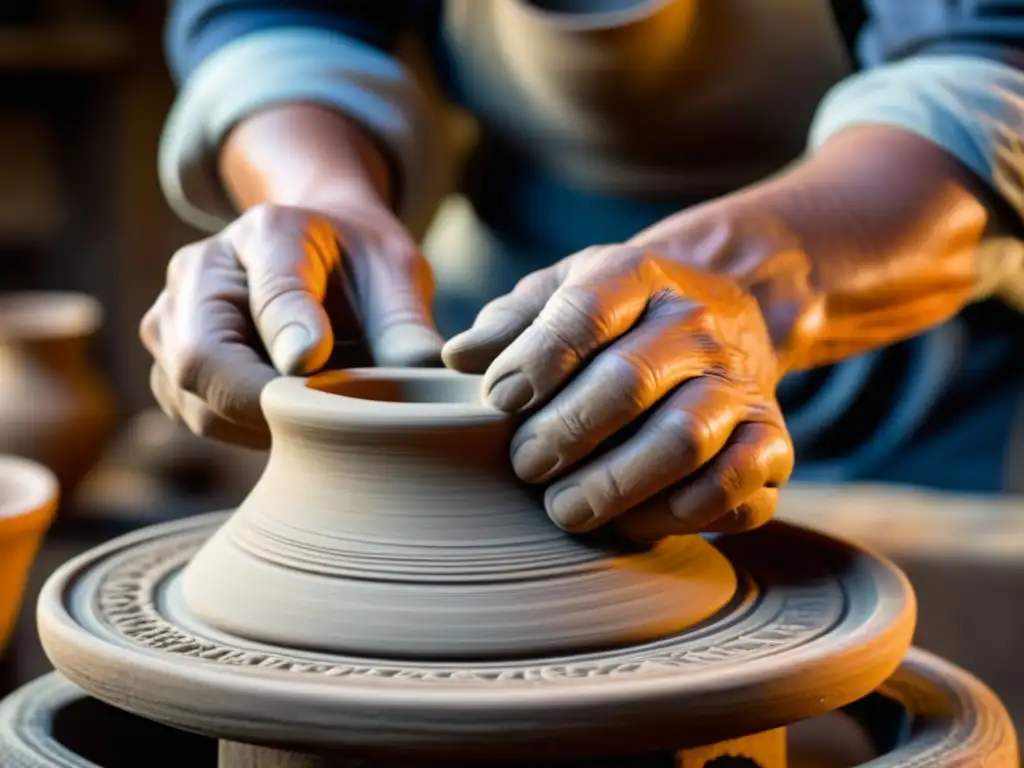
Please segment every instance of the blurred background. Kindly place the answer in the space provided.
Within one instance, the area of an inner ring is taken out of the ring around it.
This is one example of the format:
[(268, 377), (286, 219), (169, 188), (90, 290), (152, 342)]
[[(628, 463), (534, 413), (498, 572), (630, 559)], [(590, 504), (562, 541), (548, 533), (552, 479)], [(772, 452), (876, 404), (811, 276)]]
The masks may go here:
[[(60, 562), (115, 533), (166, 517), (175, 517), (240, 497), (258, 472), (263, 458), (200, 441), (173, 426), (154, 406), (148, 383), (150, 362), (138, 339), (139, 320), (162, 288), (168, 257), (198, 234), (177, 220), (165, 203), (157, 182), (155, 147), (175, 91), (163, 61), (162, 36), (166, 4), (149, 0), (6, 0), (0, 4), (0, 404), (0, 452), (35, 457), (59, 474), (64, 495), (57, 518), (36, 561), (18, 626), (1, 657), (0, 695), (49, 669), (36, 640), (31, 611), (39, 584)], [(0, 588), (16, 592), (18, 584), (5, 582)]]
[(164, 2), (83, 0), (6, 0), (0, 6), (0, 287), (4, 290), (74, 290), (93, 295), (102, 303), (106, 319), (96, 337), (95, 355), (125, 416), (153, 403), (148, 390), (149, 362), (137, 339), (138, 320), (161, 288), (168, 255), (195, 236), (169, 212), (157, 184), (155, 150), (163, 121), (173, 97), (173, 87), (163, 62), (162, 41)]

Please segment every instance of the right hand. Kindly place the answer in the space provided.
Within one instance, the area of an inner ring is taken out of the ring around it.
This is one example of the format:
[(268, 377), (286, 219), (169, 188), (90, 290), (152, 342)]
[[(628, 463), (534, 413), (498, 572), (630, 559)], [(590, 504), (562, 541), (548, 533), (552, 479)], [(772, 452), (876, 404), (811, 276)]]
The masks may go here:
[(330, 213), (266, 204), (250, 209), (219, 234), (184, 247), (169, 262), (166, 286), (141, 322), (140, 337), (155, 361), (151, 371), (151, 388), (166, 415), (187, 425), (195, 434), (260, 449), (269, 445), (269, 433), (258, 402), (263, 385), (278, 375), (308, 375), (324, 367), (336, 348), (367, 345), (373, 364), (403, 366), (439, 364), (442, 342), (431, 316), (433, 284), (430, 267), (401, 223), (377, 201), (354, 199), (332, 207)]

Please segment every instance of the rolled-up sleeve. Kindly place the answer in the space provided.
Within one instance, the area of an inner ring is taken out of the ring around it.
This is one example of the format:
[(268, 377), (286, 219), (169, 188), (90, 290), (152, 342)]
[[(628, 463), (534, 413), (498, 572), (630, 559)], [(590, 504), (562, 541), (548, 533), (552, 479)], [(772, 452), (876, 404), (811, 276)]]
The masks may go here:
[(412, 4), (371, 0), (279, 2), (264, 0), (177, 0), (171, 3), (165, 39), (169, 66), (180, 90), (166, 123), (159, 150), (159, 178), (170, 205), (188, 223), (210, 232), (221, 228), (237, 214), (219, 180), (218, 153), (223, 140), (236, 123), (260, 109), (286, 102), (312, 103), (335, 109), (364, 126), (383, 145), (400, 177), (403, 211), (417, 208), (416, 192), (425, 177), (430, 132), (421, 94), (414, 79), (390, 52), (398, 36), (407, 29), (412, 17)]
[(835, 86), (821, 105), (812, 126), (809, 142), (812, 150), (846, 127), (870, 124), (890, 124), (916, 134), (940, 146), (977, 174), (1006, 202), (1014, 214), (994, 222), (979, 261), (978, 296), (998, 293), (1024, 309), (1024, 247), (1020, 241), (1024, 214), (1024, 0), (865, 0), (870, 19), (858, 42), (858, 56), (864, 69)]

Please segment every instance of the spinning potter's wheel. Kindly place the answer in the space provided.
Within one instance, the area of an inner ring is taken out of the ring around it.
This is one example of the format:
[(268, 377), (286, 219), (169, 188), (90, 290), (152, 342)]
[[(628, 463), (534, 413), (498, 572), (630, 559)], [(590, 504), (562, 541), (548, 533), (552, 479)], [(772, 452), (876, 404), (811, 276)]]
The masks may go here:
[[(332, 766), (357, 757), (372, 765), (520, 761), (626, 756), (678, 752), (678, 765), (700, 767), (738, 753), (762, 768), (786, 766), (784, 726), (860, 701), (892, 676), (909, 648), (914, 622), (913, 591), (898, 570), (883, 559), (823, 536), (779, 523), (736, 537), (671, 539), (651, 548), (633, 548), (607, 537), (576, 539), (554, 529), (537, 501), (513, 479), (505, 452), (512, 424), (479, 402), (476, 379), (448, 372), (367, 370), (274, 381), (262, 399), (275, 441), (265, 474), (238, 510), (155, 527), (121, 538), (71, 561), (50, 579), (39, 601), (39, 627), (44, 646), (57, 668), (92, 696), (144, 717), (221, 740), (221, 766)], [(1013, 739), (998, 728), (1000, 756), (1016, 755)], [(884, 765), (949, 764), (908, 761)]]

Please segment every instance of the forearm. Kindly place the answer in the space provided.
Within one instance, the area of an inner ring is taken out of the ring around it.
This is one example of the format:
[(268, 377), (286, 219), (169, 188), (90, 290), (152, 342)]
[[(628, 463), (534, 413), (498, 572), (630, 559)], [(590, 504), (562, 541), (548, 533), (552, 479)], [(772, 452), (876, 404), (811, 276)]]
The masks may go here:
[(780, 373), (830, 363), (910, 337), (956, 314), (973, 297), (976, 284), (976, 255), (990, 216), (975, 190), (977, 184), (969, 171), (937, 146), (898, 128), (876, 126), (849, 129), (837, 134), (800, 165), (778, 177), (702, 207), (683, 212), (638, 235), (634, 242), (667, 251), (702, 268), (733, 276), (757, 298), (778, 351)]
[(355, 197), (376, 198), (388, 206), (394, 203), (392, 173), (385, 156), (378, 144), (363, 128), (341, 113), (314, 105), (297, 103), (278, 105), (261, 110), (241, 121), (226, 137), (219, 158), (220, 174), (225, 187), (237, 208), (243, 210), (263, 203), (328, 209), (333, 201)]
[[(778, 254), (746, 277), (760, 297), (763, 312), (777, 342), (785, 370), (804, 369), (834, 362), (908, 338), (952, 317), (975, 296), (978, 280), (978, 258), (991, 214), (981, 198), (981, 186), (970, 171), (937, 146), (903, 130), (883, 125), (847, 129), (827, 141), (812, 157), (791, 172), (741, 195), (742, 203), (770, 213), (791, 237), (799, 255)], [(802, 306), (791, 306), (795, 296)]]
[(242, 208), (263, 200), (298, 202), (314, 189), (377, 190), (404, 216), (416, 218), (425, 203), (423, 185), (431, 175), (431, 129), (417, 83), (390, 52), (398, 34), (410, 24), (411, 3), (370, 4), (353, 0), (286, 2), (263, 0), (177, 0), (173, 5), (168, 31), (169, 60), (181, 87), (161, 139), (159, 165), (161, 183), (169, 203), (188, 223), (211, 232), (223, 228)]

